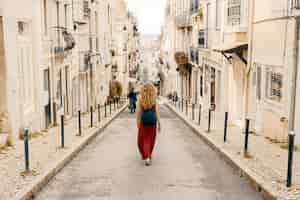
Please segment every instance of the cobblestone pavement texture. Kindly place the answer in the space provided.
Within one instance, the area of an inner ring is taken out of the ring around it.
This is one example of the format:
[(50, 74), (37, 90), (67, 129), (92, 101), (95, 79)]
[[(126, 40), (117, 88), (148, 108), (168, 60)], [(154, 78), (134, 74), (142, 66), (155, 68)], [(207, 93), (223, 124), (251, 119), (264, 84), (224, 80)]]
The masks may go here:
[(158, 136), (155, 151), (153, 157), (153, 164), (149, 167), (144, 166), (137, 149), (135, 116), (126, 111), (109, 126), (104, 132), (104, 137), (101, 139), (97, 138), (88, 146), (65, 168), (37, 195), (36, 199), (45, 200), (78, 200), (82, 199), (87, 200), (100, 200), (104, 199), (119, 200), (154, 200), (198, 199), (209, 200), (257, 200), (261, 199), (260, 195), (253, 189), (246, 180), (240, 177), (238, 172), (235, 171), (212, 150), (190, 129), (179, 119), (164, 106), (161, 106), (162, 124), (162, 131)]
[[(89, 113), (83, 113), (82, 118), (82, 137), (75, 136), (78, 134), (78, 121), (77, 116), (65, 120), (65, 149), (60, 149), (60, 126), (54, 127), (44, 132), (40, 132), (37, 137), (30, 140), (30, 169), (35, 172), (33, 176), (27, 176), (25, 177), (21, 176), (21, 172), (24, 171), (24, 145), (22, 140), (16, 140), (13, 148), (10, 148), (4, 151), (0, 151), (0, 200), (5, 200), (12, 199), (26, 188), (42, 177), (46, 171), (55, 167), (60, 159), (72, 152), (72, 148), (77, 146), (85, 139), (97, 131), (100, 125), (108, 121), (111, 115), (108, 107), (107, 112), (107, 116), (105, 119), (105, 110), (103, 106), (100, 113), (102, 121), (101, 124), (97, 122), (98, 117), (98, 113), (95, 109), (94, 116), (94, 123), (95, 127), (90, 128), (90, 117)], [(117, 107), (112, 106), (112, 113), (117, 112)]]

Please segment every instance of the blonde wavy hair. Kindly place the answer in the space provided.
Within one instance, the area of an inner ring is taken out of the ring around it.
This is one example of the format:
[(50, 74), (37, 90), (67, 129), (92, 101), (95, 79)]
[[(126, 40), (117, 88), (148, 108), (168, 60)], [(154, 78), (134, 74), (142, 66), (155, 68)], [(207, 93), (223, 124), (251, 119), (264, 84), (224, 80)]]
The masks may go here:
[(157, 99), (156, 89), (154, 85), (153, 84), (149, 82), (150, 83), (146, 83), (141, 87), (140, 91), (139, 100), (140, 105), (145, 109), (151, 108), (152, 107), (156, 105), (156, 97)]

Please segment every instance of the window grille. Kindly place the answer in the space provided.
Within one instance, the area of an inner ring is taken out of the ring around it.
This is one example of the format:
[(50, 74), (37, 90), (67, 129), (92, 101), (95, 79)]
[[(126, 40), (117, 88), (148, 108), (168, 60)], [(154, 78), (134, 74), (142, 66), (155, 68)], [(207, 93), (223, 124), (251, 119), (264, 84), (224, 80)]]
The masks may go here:
[(283, 89), (283, 76), (281, 73), (273, 72), (269, 70), (268, 70), (266, 74), (267, 75), (266, 82), (267, 80), (266, 88), (266, 92), (267, 98), (274, 101), (281, 102)]
[(231, 25), (239, 25), (241, 21), (241, 0), (228, 0), (228, 24)]
[(89, 2), (85, 0), (84, 2), (83, 0), (83, 7), (84, 17), (87, 17), (87, 19), (90, 15)]

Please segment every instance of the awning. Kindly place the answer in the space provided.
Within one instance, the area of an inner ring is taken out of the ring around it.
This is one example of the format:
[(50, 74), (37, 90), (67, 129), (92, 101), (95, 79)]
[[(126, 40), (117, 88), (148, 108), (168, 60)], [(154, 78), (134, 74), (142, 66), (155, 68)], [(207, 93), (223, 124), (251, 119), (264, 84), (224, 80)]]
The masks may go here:
[(247, 61), (243, 56), (243, 51), (248, 49), (248, 43), (246, 42), (232, 42), (234, 43), (224, 44), (222, 45), (213, 49), (214, 51), (219, 52), (225, 56), (227, 60), (231, 59), (225, 54), (236, 54), (242, 61), (245, 65), (247, 65)]

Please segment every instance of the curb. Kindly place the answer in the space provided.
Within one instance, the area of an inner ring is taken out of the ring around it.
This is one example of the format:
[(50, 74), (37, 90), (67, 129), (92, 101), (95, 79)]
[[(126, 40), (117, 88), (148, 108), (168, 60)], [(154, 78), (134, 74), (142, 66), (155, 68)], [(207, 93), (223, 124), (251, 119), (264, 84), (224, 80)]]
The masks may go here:
[(43, 174), (42, 177), (37, 180), (18, 194), (11, 200), (30, 200), (34, 199), (35, 195), (42, 190), (43, 187), (47, 185), (50, 180), (56, 175), (82, 150), (99, 135), (124, 111), (127, 107), (127, 103), (124, 105), (106, 121), (90, 135), (82, 140), (78, 145), (78, 146), (71, 148), (71, 151), (60, 160), (56, 162), (54, 166)]
[(263, 180), (252, 172), (248, 167), (241, 163), (229, 153), (223, 149), (220, 145), (216, 144), (213, 140), (208, 137), (207, 134), (200, 130), (198, 126), (191, 122), (190, 121), (186, 116), (176, 110), (173, 106), (168, 103), (167, 102), (167, 107), (172, 111), (188, 126), (207, 144), (215, 151), (219, 154), (222, 159), (224, 159), (227, 163), (240, 172), (241, 176), (245, 177), (256, 190), (262, 195), (263, 199), (268, 200), (277, 200), (279, 195), (278, 194), (278, 193), (266, 185)]

